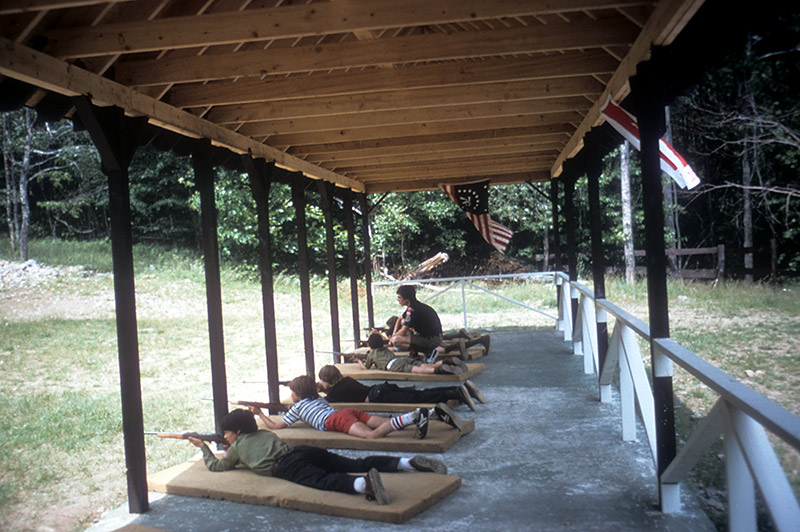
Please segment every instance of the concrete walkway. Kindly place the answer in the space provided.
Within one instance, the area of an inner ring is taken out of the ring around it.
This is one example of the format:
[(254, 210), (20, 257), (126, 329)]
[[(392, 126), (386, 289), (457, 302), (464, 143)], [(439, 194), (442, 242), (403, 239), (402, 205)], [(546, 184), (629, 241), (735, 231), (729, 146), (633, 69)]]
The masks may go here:
[(283, 509), (151, 493), (151, 511), (141, 516), (128, 514), (126, 506), (111, 513), (88, 531), (105, 532), (133, 523), (174, 532), (235, 531), (311, 531), (342, 532), (399, 529), (443, 532), (452, 530), (521, 531), (603, 530), (628, 531), (716, 531), (685, 489), (683, 514), (667, 516), (657, 511), (658, 498), (654, 467), (642, 432), (636, 444), (620, 440), (619, 403), (600, 404), (595, 376), (582, 374), (582, 358), (571, 355), (571, 349), (553, 329), (535, 329), (522, 332), (492, 333), (492, 353), (484, 359), (486, 370), (474, 379), (489, 401), (474, 413), (461, 406), (458, 413), (476, 420), (476, 429), (443, 455), (451, 474), (461, 476), (463, 484), (457, 492), (403, 525), (395, 525), (319, 515)]

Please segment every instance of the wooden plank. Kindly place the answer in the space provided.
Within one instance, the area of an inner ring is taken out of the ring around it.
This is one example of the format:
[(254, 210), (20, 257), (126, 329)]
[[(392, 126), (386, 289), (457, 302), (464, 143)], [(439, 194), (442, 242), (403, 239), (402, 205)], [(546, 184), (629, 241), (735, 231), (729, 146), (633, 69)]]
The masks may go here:
[(267, 120), (249, 123), (247, 127), (254, 127), (259, 135), (267, 134), (271, 135), (339, 130), (343, 129), (390, 126), (418, 123), (427, 123), (458, 120), (541, 114), (548, 113), (587, 112), (591, 104), (588, 99), (581, 97), (574, 98), (560, 98), (552, 100), (526, 100), (475, 104), (471, 105), (448, 105), (446, 100), (441, 101), (442, 106), (415, 108), (411, 99), (406, 105), (410, 108), (381, 111), (371, 111), (318, 117), (277, 120)]
[(550, 163), (557, 154), (517, 154), (500, 157), (496, 155), (487, 155), (480, 152), (470, 155), (447, 159), (419, 161), (420, 162), (402, 161), (389, 164), (370, 164), (358, 166), (334, 166), (343, 173), (353, 172), (357, 173), (364, 172), (373, 175), (393, 175), (405, 173), (413, 173), (423, 170), (434, 172), (438, 170), (454, 169), (452, 170), (466, 169), (472, 166), (478, 166), (529, 165), (536, 166)]
[(334, 69), (366, 67), (386, 63), (407, 63), (419, 61), (435, 61), (473, 57), (536, 53), (627, 45), (637, 37), (638, 28), (622, 16), (567, 23), (553, 23), (532, 27), (464, 32), (453, 34), (427, 34), (372, 41), (347, 41), (289, 48), (246, 51), (189, 57), (123, 62), (116, 64), (116, 79), (126, 85), (145, 85), (207, 81), (221, 79), (319, 71)]
[[(409, 26), (442, 24), (465, 21), (634, 6), (649, 3), (642, 0), (561, 0), (555, 3), (548, 0), (495, 0), (488, 2), (477, 0), (406, 0), (399, 2), (392, 0), (371, 0), (367, 3), (339, 1), (246, 10), (196, 16), (172, 17), (149, 21), (139, 21), (55, 30), (46, 33), (51, 42), (47, 52), (56, 56), (70, 58), (144, 52), (178, 48), (190, 48), (264, 41), (286, 38), (296, 38), (334, 33), (345, 33)], [(78, 5), (98, 2), (83, 0)]]
[(223, 81), (178, 85), (170, 91), (170, 102), (177, 107), (200, 107), (254, 103), (280, 100), (284, 106), (287, 100), (312, 97), (326, 97), (387, 91), (512, 81), (605, 75), (613, 73), (619, 62), (601, 49), (568, 51), (551, 55), (541, 55), (531, 58), (488, 58), (479, 62), (451, 64), (411, 65), (390, 69), (375, 68), (288, 76), (267, 76), (263, 79), (241, 79), (235, 82)]
[(120, 84), (0, 37), (0, 74), (67, 96), (89, 95), (97, 105), (114, 105), (124, 109), (126, 113), (136, 116), (149, 116), (151, 123), (194, 137), (210, 139), (215, 145), (225, 147), (239, 154), (246, 153), (273, 161), (284, 168), (301, 172), (311, 177), (328, 181), (360, 192), (364, 191), (363, 184), (304, 161), (258, 142), (132, 90)]
[(557, 156), (561, 145), (557, 144), (543, 147), (532, 144), (515, 145), (496, 147), (488, 146), (478, 151), (474, 148), (470, 149), (465, 148), (457, 150), (432, 151), (424, 153), (410, 153), (406, 155), (350, 159), (343, 159), (335, 161), (316, 162), (334, 168), (364, 168), (396, 165), (404, 163), (411, 164), (422, 162), (433, 162), (464, 158), (466, 154), (474, 154), (474, 156), (488, 156), (497, 157), (507, 155), (532, 155), (536, 154), (547, 155), (552, 160)]
[[(334, 141), (362, 141), (374, 139), (467, 132), (495, 129), (531, 127), (553, 125), (575, 122), (579, 123), (582, 117), (577, 113), (569, 112), (483, 119), (460, 120), (410, 124), (372, 128), (356, 128), (325, 132), (274, 135), (269, 138), (269, 146), (282, 147), (326, 143)], [(255, 137), (270, 135), (253, 124), (248, 124), (239, 129), (242, 134)]]
[[(494, 174), (521, 173), (530, 171), (543, 170), (549, 167), (550, 160), (538, 163), (513, 163), (505, 164), (499, 161), (487, 167), (477, 167), (473, 165), (467, 165), (455, 167), (439, 168), (425, 168), (413, 170), (396, 170), (392, 172), (365, 171), (352, 173), (365, 182), (373, 180), (380, 180), (384, 182), (389, 182), (394, 180), (398, 182), (411, 181), (425, 181), (433, 186), (441, 180), (446, 178), (469, 177), (489, 177)], [(430, 180), (436, 180), (434, 184), (430, 184)]]
[(317, 117), (336, 117), (369, 112), (407, 110), (448, 106), (468, 105), (495, 104), (502, 102), (527, 102), (531, 105), (543, 105), (553, 99), (551, 106), (554, 111), (560, 102), (563, 106), (571, 101), (576, 106), (590, 108), (590, 101), (585, 98), (594, 99), (604, 90), (603, 84), (591, 77), (583, 77), (489, 83), (477, 85), (454, 86), (390, 91), (365, 94), (286, 100), (243, 105), (218, 107), (208, 113), (207, 118), (216, 123), (234, 123), (267, 120), (273, 121)]
[(0, 6), (0, 16), (33, 12), (40, 11), (48, 11), (58, 9), (64, 9), (89, 6), (113, 4), (133, 1), (131, 0), (4, 0)]
[[(405, 192), (431, 189), (430, 181), (414, 181), (408, 180), (397, 182), (386, 182), (381, 180), (365, 181), (366, 193)], [(538, 182), (546, 182), (551, 179), (549, 170), (531, 170), (533, 171), (518, 173), (511, 173), (496, 175), (488, 175), (492, 184), (512, 184), (523, 183), (527, 181)], [(458, 183), (464, 180), (460, 178), (444, 178), (437, 181), (437, 184)]]

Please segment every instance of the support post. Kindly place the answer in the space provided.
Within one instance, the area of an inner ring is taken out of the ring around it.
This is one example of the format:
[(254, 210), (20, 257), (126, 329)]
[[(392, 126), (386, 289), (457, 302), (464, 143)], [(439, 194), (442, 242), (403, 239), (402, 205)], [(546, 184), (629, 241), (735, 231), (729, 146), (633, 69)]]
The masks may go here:
[(353, 329), (354, 347), (358, 346), (360, 338), (360, 325), (358, 295), (357, 272), (357, 268), (355, 248), (355, 235), (352, 209), (353, 203), (353, 192), (347, 188), (343, 193), (343, 206), (345, 217), (345, 226), (347, 231), (348, 241), (348, 259), (350, 283), (351, 302), (353, 321)]
[[(602, 153), (600, 147), (600, 131), (595, 131), (591, 135), (586, 147), (588, 152), (587, 167), (588, 190), (590, 214), (590, 229), (592, 257), (593, 288), (595, 301), (605, 299), (605, 269), (604, 252), (602, 238), (602, 219), (600, 203), (600, 188), (599, 183), (602, 170)], [(597, 338), (598, 368), (604, 368), (608, 347), (607, 311), (603, 308), (596, 306), (595, 315)], [(598, 379), (602, 373), (598, 371)]]
[[(317, 183), (320, 195), (322, 209), (324, 217), (326, 234), (326, 249), (328, 276), (330, 308), (332, 346), (334, 353), (341, 352), (340, 332), (339, 327), (338, 294), (336, 270), (335, 239), (333, 224), (332, 206), (333, 184), (320, 179)], [(334, 359), (337, 360), (342, 357), (334, 355)]]
[(366, 194), (358, 194), (359, 204), (362, 214), (362, 238), (364, 253), (364, 259), (363, 263), (365, 283), (366, 299), (368, 318), (368, 327), (372, 328), (375, 326), (372, 287), (372, 261), (370, 245), (371, 241), (369, 222), (369, 212), (368, 203)]
[(274, 163), (268, 163), (263, 159), (254, 160), (248, 155), (242, 155), (242, 160), (248, 175), (256, 207), (257, 221), (259, 271), (262, 291), (262, 306), (265, 342), (265, 348), (268, 394), (270, 403), (280, 403), (277, 343), (277, 336), (275, 318), (273, 276), (269, 212), (269, 194), (271, 182), (275, 171)]
[[(568, 273), (570, 282), (576, 282), (578, 277), (577, 272), (575, 229), (574, 194), (576, 176), (572, 175), (567, 175), (564, 180), (565, 192), (565, 212), (567, 247)], [(568, 292), (571, 299), (571, 313), (573, 326), (577, 323), (578, 303), (577, 295), (570, 287)]]
[(296, 173), (291, 176), (292, 201), (294, 206), (297, 229), (298, 257), (298, 272), (300, 281), (303, 328), (306, 369), (306, 374), (315, 377), (315, 368), (312, 325), (309, 262), (309, 255), (307, 241), (307, 232), (305, 208), (305, 179), (302, 174)]
[(149, 509), (146, 473), (146, 464), (136, 308), (128, 169), (138, 144), (139, 135), (147, 121), (141, 118), (126, 118), (121, 108), (100, 109), (92, 105), (87, 97), (80, 96), (73, 99), (76, 108), (100, 155), (103, 173), (108, 177), (109, 193), (109, 213), (111, 233), (117, 334), (123, 431), (129, 508), (130, 513), (146, 513)]
[[(562, 271), (562, 263), (561, 252), (558, 198), (558, 180), (551, 178), (550, 185), (550, 195), (551, 203), (553, 244), (554, 258), (554, 271), (558, 272)], [(556, 284), (557, 295), (556, 308), (561, 308), (562, 288), (562, 284)]]
[[(666, 84), (665, 80), (661, 79), (652, 61), (638, 65), (636, 76), (631, 79), (632, 90), (638, 104), (638, 121), (640, 130), (642, 190), (645, 232), (645, 241), (649, 319), (651, 338), (652, 381), (656, 426), (657, 470), (660, 485), (661, 476), (676, 454), (676, 438), (675, 431), (672, 372), (672, 361), (654, 348), (653, 339), (669, 338), (669, 326), (663, 204), (660, 163), (659, 139), (665, 131), (664, 100), (663, 90)], [(659, 489), (661, 510), (672, 502), (664, 502), (664, 492)]]
[(200, 196), (201, 208), (201, 231), (204, 259), (211, 371), (212, 383), (212, 392), (215, 426), (218, 435), (222, 433), (221, 425), (222, 419), (228, 412), (228, 404), (223, 325), (218, 237), (217, 213), (215, 204), (214, 173), (210, 160), (211, 143), (207, 140), (195, 142), (192, 157), (192, 162), (195, 174), (196, 186)]

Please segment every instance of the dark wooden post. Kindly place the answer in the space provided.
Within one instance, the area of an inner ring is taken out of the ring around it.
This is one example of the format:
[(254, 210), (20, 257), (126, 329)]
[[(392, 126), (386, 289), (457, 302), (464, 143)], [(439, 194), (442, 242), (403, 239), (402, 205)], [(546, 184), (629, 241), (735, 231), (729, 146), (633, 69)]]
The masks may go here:
[(140, 370), (139, 363), (138, 329), (136, 311), (128, 168), (137, 147), (139, 135), (146, 123), (146, 118), (126, 118), (122, 110), (118, 108), (97, 108), (84, 96), (73, 98), (76, 109), (100, 155), (103, 173), (108, 177), (109, 191), (109, 212), (111, 232), (117, 334), (123, 428), (129, 508), (130, 513), (143, 513), (149, 510), (146, 474), (146, 464)]
[[(590, 215), (590, 230), (592, 257), (593, 289), (595, 300), (605, 299), (605, 269), (604, 252), (602, 238), (602, 215), (600, 205), (600, 188), (599, 183), (602, 170), (602, 157), (600, 131), (593, 131), (586, 144), (587, 154), (587, 172)], [(596, 307), (596, 321), (598, 360), (598, 379), (600, 375), (600, 370), (604, 364), (608, 347), (607, 313), (604, 308)]]
[(193, 147), (192, 160), (198, 190), (201, 202), (201, 229), (204, 257), (210, 354), (213, 405), (214, 411), (215, 427), (218, 434), (222, 433), (221, 425), (222, 419), (228, 412), (228, 405), (221, 293), (217, 215), (215, 203), (214, 173), (210, 160), (211, 142), (206, 140), (196, 142)]
[[(577, 270), (576, 245), (575, 224), (574, 193), (576, 176), (571, 174), (564, 177), (565, 197), (565, 212), (567, 247), (567, 256), (569, 280), (573, 282), (578, 280)], [(572, 324), (575, 325), (577, 317), (578, 307), (578, 301), (577, 297), (573, 297), (570, 290), (572, 316)]]
[[(562, 260), (561, 253), (560, 232), (558, 198), (558, 179), (551, 179), (550, 184), (550, 192), (551, 208), (553, 231), (552, 229), (553, 238), (554, 266), (554, 272), (562, 272)], [(563, 295), (563, 284), (556, 284), (556, 309), (562, 309), (561, 303)], [(557, 326), (561, 326), (560, 322)]]
[[(674, 416), (672, 369), (671, 360), (654, 349), (652, 339), (669, 338), (669, 326), (663, 204), (660, 163), (659, 140), (665, 130), (664, 102), (663, 89), (669, 83), (661, 78), (652, 62), (639, 64), (636, 76), (631, 79), (631, 86), (637, 102), (641, 149), (642, 196), (643, 200), (649, 317), (651, 339), (652, 381), (656, 424), (657, 468), (659, 479), (676, 454), (676, 442)], [(660, 491), (660, 503), (663, 511), (665, 505), (665, 495), (662, 484)]]
[[(317, 183), (321, 199), (321, 203), (325, 222), (326, 236), (326, 248), (328, 275), (331, 325), (332, 345), (334, 353), (341, 352), (338, 307), (338, 295), (336, 269), (335, 245), (332, 210), (333, 184), (319, 179)], [(334, 361), (341, 362), (341, 356), (334, 355)]]
[(353, 322), (354, 347), (357, 347), (360, 339), (360, 324), (358, 300), (357, 267), (355, 248), (355, 235), (352, 208), (353, 192), (349, 189), (343, 190), (343, 206), (345, 217), (345, 222), (348, 238), (348, 257), (351, 299)]
[(374, 315), (372, 289), (372, 261), (370, 245), (369, 211), (367, 198), (367, 194), (358, 194), (359, 204), (362, 214), (362, 238), (364, 253), (364, 259), (363, 263), (365, 283), (367, 312), (368, 314), (368, 327), (374, 328)]
[(298, 255), (298, 271), (300, 283), (304, 342), (306, 369), (306, 374), (315, 377), (315, 368), (313, 338), (311, 306), (309, 262), (309, 255), (307, 241), (307, 232), (305, 208), (305, 190), (306, 180), (302, 174), (296, 173), (291, 176), (292, 201), (294, 206), (297, 229)]
[(277, 343), (277, 337), (275, 319), (273, 275), (269, 213), (269, 191), (275, 170), (274, 163), (268, 163), (263, 159), (254, 160), (249, 155), (243, 155), (242, 160), (249, 177), (254, 200), (256, 205), (258, 242), (259, 266), (262, 291), (262, 305), (265, 341), (267, 379), (269, 402), (274, 403), (280, 403)]

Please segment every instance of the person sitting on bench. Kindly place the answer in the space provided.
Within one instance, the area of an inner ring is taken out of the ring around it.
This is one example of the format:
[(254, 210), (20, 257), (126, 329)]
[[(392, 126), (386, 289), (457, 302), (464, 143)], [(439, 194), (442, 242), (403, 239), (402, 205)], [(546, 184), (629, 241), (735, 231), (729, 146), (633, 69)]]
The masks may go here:
[(398, 372), (428, 374), (462, 374), (468, 369), (465, 363), (460, 359), (454, 358), (447, 362), (441, 360), (431, 363), (425, 363), (415, 356), (407, 356), (395, 357), (396, 353), (391, 348), (384, 346), (381, 336), (377, 333), (372, 333), (368, 339), (368, 345), (370, 349), (365, 362), (358, 360), (359, 367), (365, 370), (375, 367), (380, 370)]
[(390, 339), (390, 344), (401, 350), (408, 350), (421, 356), (428, 356), (442, 344), (442, 326), (437, 313), (432, 307), (417, 300), (416, 295), (416, 288), (412, 285), (403, 285), (397, 288), (397, 299), (399, 304), (407, 308), (396, 323)]
[(386, 382), (370, 386), (365, 385), (350, 377), (344, 377), (335, 365), (325, 365), (319, 371), (320, 382), (318, 384), (319, 389), (326, 394), (326, 400), (330, 403), (344, 402), (399, 403), (446, 403), (450, 400), (456, 400), (461, 404), (466, 404), (472, 411), (476, 410), (473, 398), (477, 399), (480, 403), (485, 403), (485, 398), (481, 391), (469, 379), (459, 386), (435, 387), (424, 389), (417, 389), (413, 387), (400, 387), (395, 384)]
[[(275, 477), (316, 489), (353, 494), (364, 494), (368, 500), (375, 500), (379, 506), (389, 504), (389, 496), (382, 484), (380, 472), (420, 471), (447, 474), (447, 468), (443, 461), (423, 456), (399, 457), (376, 455), (355, 459), (345, 457), (317, 447), (303, 445), (291, 447), (270, 431), (259, 430), (252, 413), (239, 408), (228, 413), (221, 421), (223, 436), (230, 446), (223, 458), (218, 459), (204, 442), (194, 437), (187, 438), (191, 444), (201, 449), (205, 465), (210, 471), (219, 472), (231, 470), (240, 465), (260, 475)], [(366, 473), (366, 476), (354, 476), (347, 473)]]
[(250, 407), (250, 411), (259, 417), (269, 430), (278, 430), (286, 428), (301, 420), (317, 430), (339, 432), (366, 439), (375, 439), (384, 437), (392, 432), (413, 424), (417, 425), (416, 438), (423, 439), (427, 433), (428, 411), (422, 408), (390, 418), (372, 415), (357, 409), (336, 410), (323, 398), (319, 396), (316, 383), (312, 377), (304, 375), (292, 380), (289, 385), (294, 403), (279, 421), (273, 421), (258, 407)]

